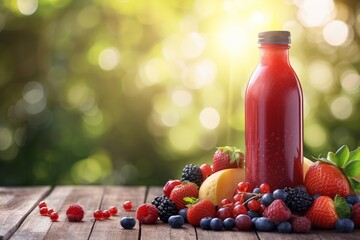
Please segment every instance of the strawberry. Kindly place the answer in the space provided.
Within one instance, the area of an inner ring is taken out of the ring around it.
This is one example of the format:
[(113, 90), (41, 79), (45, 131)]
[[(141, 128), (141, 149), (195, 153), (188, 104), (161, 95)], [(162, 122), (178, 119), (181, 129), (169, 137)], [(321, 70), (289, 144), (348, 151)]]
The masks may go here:
[(200, 224), (201, 219), (205, 217), (209, 217), (214, 218), (216, 214), (215, 205), (209, 200), (205, 199), (201, 200), (190, 198), (186, 198), (187, 201), (192, 202), (192, 205), (189, 206), (187, 213), (187, 220), (191, 225), (195, 226), (199, 226)]
[(83, 219), (84, 215), (84, 211), (83, 208), (79, 205), (76, 204), (68, 206), (66, 213), (67, 217), (70, 222), (79, 222)]
[(147, 224), (151, 224), (156, 222), (159, 216), (159, 212), (157, 208), (153, 205), (149, 203), (144, 203), (146, 204), (142, 204), (137, 208), (136, 213), (136, 217), (140, 223)]
[(336, 153), (330, 152), (328, 153), (327, 158), (317, 158), (317, 162), (310, 166), (305, 176), (305, 187), (311, 195), (318, 194), (328, 196), (333, 199), (337, 194), (343, 197), (349, 195), (352, 191), (356, 192), (360, 192), (360, 182), (356, 178), (360, 173), (360, 148), (350, 152), (348, 147), (345, 145), (338, 149)]
[(213, 173), (214, 173), (221, 170), (231, 168), (241, 168), (243, 167), (244, 159), (244, 155), (240, 150), (235, 147), (232, 147), (226, 146), (224, 147), (218, 147), (216, 152), (215, 152), (213, 156), (212, 167)]
[(351, 216), (350, 212), (350, 208), (345, 199), (337, 195), (333, 201), (330, 197), (326, 196), (321, 196), (315, 199), (311, 207), (307, 211), (305, 215), (311, 222), (312, 227), (322, 229), (335, 229), (336, 221), (340, 218), (348, 218)]
[(353, 206), (352, 211), (352, 219), (355, 225), (355, 227), (360, 228), (360, 202), (358, 203), (357, 203)]
[(175, 203), (178, 210), (185, 208), (187, 203), (184, 200), (185, 197), (196, 198), (198, 198), (199, 192), (197, 185), (193, 183), (189, 182), (183, 182), (182, 184), (175, 186), (171, 192), (170, 197), (171, 200)]
[(287, 221), (292, 218), (291, 217), (292, 215), (290, 210), (286, 205), (283, 200), (279, 199), (275, 199), (267, 208), (266, 207), (263, 213), (263, 216), (269, 218), (271, 221), (276, 222), (283, 222)]

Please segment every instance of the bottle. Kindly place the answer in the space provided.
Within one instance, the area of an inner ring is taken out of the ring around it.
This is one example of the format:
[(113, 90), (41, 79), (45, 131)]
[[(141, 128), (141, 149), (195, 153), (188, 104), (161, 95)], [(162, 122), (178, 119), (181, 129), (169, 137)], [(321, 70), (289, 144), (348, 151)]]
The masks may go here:
[(245, 141), (246, 153), (245, 157), (246, 165), (246, 180), (249, 184), (250, 189), (257, 187), (263, 183), (268, 183), (272, 190), (287, 187), (292, 187), (303, 184), (303, 99), (301, 86), (297, 76), (290, 64), (289, 57), (290, 32), (286, 31), (267, 31), (258, 33), (258, 39), (260, 56), (260, 60), (250, 79), (246, 90), (245, 103)]

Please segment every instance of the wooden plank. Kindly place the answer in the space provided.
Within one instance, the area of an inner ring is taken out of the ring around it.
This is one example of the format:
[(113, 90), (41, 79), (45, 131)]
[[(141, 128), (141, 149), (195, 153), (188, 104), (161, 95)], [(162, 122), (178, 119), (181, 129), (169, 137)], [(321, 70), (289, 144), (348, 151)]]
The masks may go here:
[(258, 236), (257, 235), (254, 231), (245, 232), (235, 231), (237, 230), (229, 231), (211, 231), (203, 230), (199, 228), (196, 228), (198, 240), (240, 240), (238, 239), (244, 240), (258, 240)]
[[(117, 215), (112, 217), (108, 220), (96, 221), (90, 237), (90, 239), (105, 239), (109, 240), (114, 239), (137, 239), (139, 235), (139, 224), (136, 225), (133, 230), (126, 230), (121, 227), (120, 222), (120, 218), (127, 216), (135, 217), (135, 211), (138, 206), (144, 202), (146, 194), (146, 187), (106, 187), (105, 190), (104, 195), (101, 206), (101, 209), (104, 210), (108, 209), (112, 206), (116, 206), (119, 211)], [(128, 212), (124, 210), (122, 206), (123, 202), (128, 200), (133, 203), (133, 210)]]
[(308, 233), (300, 234), (293, 233), (287, 234), (275, 232), (257, 232), (258, 235), (260, 239), (269, 240), (267, 239), (278, 240), (313, 240), (320, 239), (320, 238), (316, 232), (312, 230), (312, 231)]
[[(141, 224), (141, 239), (145, 240), (147, 239), (151, 240), (160, 239), (175, 239), (190, 240), (197, 239), (196, 234), (195, 228), (189, 224), (185, 224), (181, 229), (175, 229), (171, 228), (168, 224), (163, 223), (159, 220), (156, 224), (149, 225)], [(150, 187), (146, 200), (149, 204), (155, 196), (162, 194), (162, 188), (158, 187)]]
[(341, 240), (345, 239), (350, 240), (359, 240), (360, 238), (360, 229), (355, 229), (353, 232), (349, 233), (341, 233), (337, 232), (334, 230), (326, 230), (328, 231), (322, 230), (323, 231), (317, 230), (318, 236), (319, 234), (320, 239), (333, 240)]
[[(93, 212), (100, 207), (104, 190), (104, 187), (98, 186), (81, 186), (77, 187), (73, 187), (73, 188), (64, 201), (62, 206), (59, 212), (60, 216), (59, 221), (52, 224), (44, 239), (70, 239), (74, 240), (83, 239), (88, 239), (94, 224)], [(78, 204), (83, 207), (85, 213), (84, 218), (81, 222), (69, 222), (66, 217), (66, 211), (67, 207), (72, 204)]]
[[(37, 206), (29, 215), (24, 221), (18, 230), (12, 236), (11, 240), (19, 240), (26, 239), (30, 240), (43, 239), (49, 230), (52, 224), (59, 224), (57, 223), (53, 223), (48, 216), (41, 216), (39, 213), (39, 209)], [(48, 208), (51, 208), (58, 212), (60, 217), (60, 221), (65, 221), (65, 212), (59, 212), (63, 205), (66, 198), (71, 194), (75, 187), (69, 186), (65, 186), (63, 187), (58, 187), (53, 190), (49, 196), (44, 199), (48, 206)]]
[(47, 195), (51, 188), (47, 186), (41, 187), (0, 187), (0, 240), (4, 239), (8, 239), (16, 230), (20, 226), (22, 222), (31, 211), (32, 209), (36, 207), (39, 202)]

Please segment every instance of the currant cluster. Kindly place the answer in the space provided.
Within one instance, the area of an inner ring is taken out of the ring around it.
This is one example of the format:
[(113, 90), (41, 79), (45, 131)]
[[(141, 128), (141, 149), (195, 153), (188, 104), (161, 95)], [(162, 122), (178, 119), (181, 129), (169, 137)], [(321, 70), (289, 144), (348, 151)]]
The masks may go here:
[(104, 211), (99, 209), (99, 210), (94, 211), (93, 215), (96, 221), (97, 220), (106, 220), (110, 218), (110, 216), (116, 215), (118, 211), (117, 207), (113, 206), (108, 209), (109, 210), (104, 210)]
[(51, 220), (51, 221), (56, 222), (54, 221), (58, 221), (59, 216), (57, 212), (55, 212), (52, 208), (48, 208), (47, 205), (48, 204), (44, 201), (41, 201), (38, 206), (39, 208), (39, 213), (43, 216), (49, 216)]

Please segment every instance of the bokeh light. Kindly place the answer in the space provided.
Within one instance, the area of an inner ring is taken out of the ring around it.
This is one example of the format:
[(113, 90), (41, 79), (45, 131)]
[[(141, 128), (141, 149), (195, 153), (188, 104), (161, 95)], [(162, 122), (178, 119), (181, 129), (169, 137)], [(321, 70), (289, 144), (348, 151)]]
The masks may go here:
[(188, 163), (199, 164), (210, 161), (216, 146), (231, 145), (244, 150), (244, 104), (246, 85), (259, 59), (257, 32), (267, 30), (287, 30), (291, 32), (290, 61), (300, 80), (304, 94), (304, 152), (307, 157), (316, 156), (347, 143), (353, 149), (360, 145), (359, 107), (360, 103), (360, 5), (355, 1), (323, 0), (294, 0), (274, 1), (230, 0), (150, 1), (141, 0), (133, 1), (8, 0), (2, 2), (0, 17), (0, 149), (0, 184), (5, 185), (107, 184), (127, 184), (160, 185), (170, 178), (178, 178), (183, 166)]

